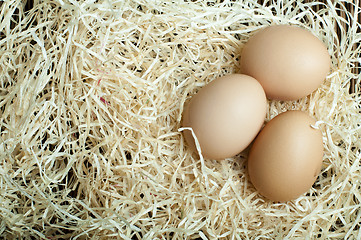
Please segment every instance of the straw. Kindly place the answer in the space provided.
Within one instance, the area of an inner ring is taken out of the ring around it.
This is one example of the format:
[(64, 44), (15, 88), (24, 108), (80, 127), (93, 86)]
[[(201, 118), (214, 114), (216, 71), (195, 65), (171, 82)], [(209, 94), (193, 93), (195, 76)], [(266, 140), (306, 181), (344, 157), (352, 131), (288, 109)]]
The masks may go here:
[[(39, 0), (26, 4), (20, 0), (4, 1), (0, 8), (0, 235), (5, 239), (167, 239), (270, 239), (361, 238), (360, 150), (361, 146), (360, 81), (360, 1), (299, 1), (293, 0), (256, 2), (252, 1), (167, 1), (145, 0), (107, 1)], [(187, 148), (180, 130), (184, 103), (208, 83), (221, 76), (238, 72), (241, 50), (247, 41), (258, 29), (275, 24), (293, 24), (307, 29), (325, 43), (332, 58), (332, 68), (325, 82), (311, 95), (297, 101), (287, 102), (269, 101), (266, 123), (281, 112), (292, 109), (304, 110), (318, 121), (317, 127), (323, 132), (324, 159), (321, 173), (312, 188), (298, 199), (285, 203), (270, 202), (259, 195), (250, 182), (246, 170), (248, 149), (234, 157), (219, 161), (201, 158)]]

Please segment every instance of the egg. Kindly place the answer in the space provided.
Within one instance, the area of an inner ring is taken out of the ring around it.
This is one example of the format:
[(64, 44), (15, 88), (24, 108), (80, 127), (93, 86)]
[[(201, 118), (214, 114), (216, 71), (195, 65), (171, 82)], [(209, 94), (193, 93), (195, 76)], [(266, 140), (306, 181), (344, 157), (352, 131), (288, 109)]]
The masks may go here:
[[(195, 95), (191, 99), (186, 105), (183, 114), (182, 126), (192, 128), (200, 146), (203, 157), (218, 160), (233, 156), (244, 150), (253, 140), (261, 128), (265, 119), (267, 107), (267, 100), (263, 89), (259, 82), (252, 77), (240, 74), (231, 74), (214, 80), (204, 87)], [(183, 133), (188, 146), (194, 151), (196, 151), (195, 141), (190, 130), (184, 130)]]
[(252, 76), (260, 82), (264, 89), (268, 98), (276, 100), (295, 100), (307, 96), (320, 86), (324, 81), (330, 69), (331, 60), (326, 46), (315, 36), (309, 31), (297, 26), (280, 25), (263, 28), (253, 35), (247, 42), (242, 50), (240, 63), (241, 73)]
[(248, 171), (251, 182), (261, 195), (271, 200), (281, 202), (287, 201), (295, 199), (310, 189), (320, 172), (323, 158), (323, 145), (322, 134), (320, 130), (314, 127), (315, 120), (306, 113), (301, 111), (288, 111), (278, 115), (266, 124), (255, 140), (250, 150), (248, 160)]

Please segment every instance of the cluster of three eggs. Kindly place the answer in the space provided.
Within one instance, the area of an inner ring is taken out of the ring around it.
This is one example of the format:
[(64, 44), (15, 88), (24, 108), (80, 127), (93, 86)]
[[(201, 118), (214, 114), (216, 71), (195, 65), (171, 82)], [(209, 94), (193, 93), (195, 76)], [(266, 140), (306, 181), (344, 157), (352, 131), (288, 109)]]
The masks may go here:
[(263, 28), (249, 39), (242, 51), (241, 60), (241, 74), (232, 74), (215, 79), (197, 93), (185, 106), (182, 123), (183, 127), (191, 127), (193, 131), (184, 130), (184, 137), (190, 148), (196, 151), (196, 144), (193, 133), (199, 143), (202, 154), (206, 158), (219, 160), (234, 156), (244, 150), (253, 142), (248, 159), (248, 170), (252, 183), (261, 194), (275, 201), (287, 201), (297, 197), (308, 189), (316, 179), (321, 167), (323, 152), (322, 133), (314, 127), (315, 121), (306, 113), (299, 111), (287, 111), (277, 116), (264, 126), (267, 109), (267, 98), (284, 101), (298, 99), (308, 95), (321, 85), (330, 69), (330, 57), (326, 48), (320, 40), (308, 31), (300, 27), (284, 25)]

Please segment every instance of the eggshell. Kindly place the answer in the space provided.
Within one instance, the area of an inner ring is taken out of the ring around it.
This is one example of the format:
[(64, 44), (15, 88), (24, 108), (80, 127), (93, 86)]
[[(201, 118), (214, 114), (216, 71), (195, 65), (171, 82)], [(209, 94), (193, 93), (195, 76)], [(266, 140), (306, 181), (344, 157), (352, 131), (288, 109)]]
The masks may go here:
[(310, 32), (297, 26), (279, 25), (264, 28), (251, 37), (245, 45), (242, 51), (240, 65), (242, 73), (252, 76), (260, 82), (264, 89), (268, 98), (278, 100), (295, 100), (301, 98), (310, 94), (322, 84), (326, 77), (330, 69), (330, 56), (324, 44)]
[[(236, 155), (246, 148), (252, 141), (258, 133), (264, 122), (267, 106), (267, 100), (264, 92), (259, 82), (252, 77), (240, 74), (233, 74), (216, 79), (201, 89), (190, 101), (185, 108), (183, 115), (183, 126), (192, 128), (199, 142), (203, 157), (213, 159), (222, 159)], [(185, 139), (191, 149), (196, 152), (195, 142), (190, 130), (183, 131)]]
[(248, 161), (248, 171), (252, 183), (259, 193), (273, 201), (278, 201), (282, 202), (294, 199), (306, 192), (312, 185), (320, 172), (323, 156), (323, 144), (321, 131), (310, 126), (315, 124), (315, 120), (303, 111), (288, 111), (280, 114), (270, 121), (265, 126), (260, 132), (250, 150)]

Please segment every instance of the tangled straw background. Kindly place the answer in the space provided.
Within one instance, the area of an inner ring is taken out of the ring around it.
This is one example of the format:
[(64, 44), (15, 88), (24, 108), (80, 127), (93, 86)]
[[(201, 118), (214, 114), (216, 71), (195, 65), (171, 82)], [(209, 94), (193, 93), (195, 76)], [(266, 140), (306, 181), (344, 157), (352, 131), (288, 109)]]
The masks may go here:
[[(0, 5), (0, 239), (252, 239), (361, 239), (361, 209), (361, 157), (360, 71), (360, 1), (298, 1), (294, 0), (272, 1), (224, 1), (92, 0), (38, 0), (25, 2), (20, 0), (6, 0)], [(325, 151), (322, 172), (309, 192), (296, 200), (285, 203), (273, 203), (260, 196), (249, 181), (246, 172), (247, 150), (235, 157), (223, 161), (203, 160), (188, 150), (179, 131), (184, 102), (209, 82), (220, 76), (238, 72), (240, 53), (244, 44), (255, 31), (272, 24), (294, 24), (308, 29), (326, 44), (332, 59), (332, 69), (323, 85), (311, 95), (298, 101), (284, 102), (270, 101), (266, 121), (288, 109), (301, 109), (321, 121)]]

